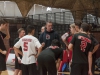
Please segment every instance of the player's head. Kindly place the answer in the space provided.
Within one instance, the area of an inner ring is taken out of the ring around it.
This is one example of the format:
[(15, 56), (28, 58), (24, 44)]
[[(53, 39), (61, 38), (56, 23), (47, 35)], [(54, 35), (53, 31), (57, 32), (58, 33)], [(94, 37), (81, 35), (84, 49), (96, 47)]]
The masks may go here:
[(32, 25), (28, 25), (27, 28), (27, 33), (30, 34), (34, 35), (35, 29), (36, 28)]
[(52, 40), (52, 41), (51, 45), (54, 46), (56, 46), (61, 47), (61, 46), (60, 42), (56, 39)]
[(76, 32), (75, 25), (74, 23), (70, 25), (70, 30), (71, 34), (74, 34)]
[(82, 23), (81, 26), (82, 31), (87, 32), (89, 31), (90, 27), (90, 25), (86, 23)]
[(91, 26), (93, 25), (89, 24), (89, 32), (91, 32), (93, 27)]
[(8, 22), (4, 19), (1, 19), (0, 22), (0, 26), (1, 30), (5, 30), (7, 27)]
[(19, 37), (23, 37), (25, 34), (25, 30), (22, 28), (18, 29), (18, 31)]
[(45, 26), (42, 26), (41, 28), (41, 32), (42, 34), (45, 30)]
[(46, 29), (48, 32), (52, 31), (52, 26), (53, 28), (52, 22), (47, 22), (46, 25)]
[(80, 20), (75, 20), (74, 24), (75, 22), (75, 28), (78, 33), (81, 27), (82, 21)]

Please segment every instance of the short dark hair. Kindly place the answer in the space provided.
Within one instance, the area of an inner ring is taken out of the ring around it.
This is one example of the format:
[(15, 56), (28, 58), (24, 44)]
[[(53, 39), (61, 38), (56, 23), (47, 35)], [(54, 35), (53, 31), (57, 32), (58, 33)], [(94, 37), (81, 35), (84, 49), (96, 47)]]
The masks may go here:
[(23, 28), (19, 28), (17, 32), (19, 33), (23, 30), (25, 30)]
[(90, 28), (90, 25), (86, 23), (82, 23), (81, 26), (81, 28), (84, 30), (82, 31), (88, 32)]
[(93, 27), (91, 26), (93, 25), (89, 24), (89, 32), (91, 32)]
[(51, 45), (54, 46), (56, 46), (61, 47), (61, 43), (56, 39), (52, 40), (52, 41)]
[(27, 33), (31, 33), (33, 29), (34, 31), (35, 29), (36, 28), (32, 25), (28, 25), (27, 28)]
[(0, 25), (3, 24), (9, 23), (4, 19), (0, 19)]
[(79, 26), (77, 27), (81, 28), (82, 21), (77, 19), (78, 20), (74, 20), (76, 21), (74, 22), (76, 26)]

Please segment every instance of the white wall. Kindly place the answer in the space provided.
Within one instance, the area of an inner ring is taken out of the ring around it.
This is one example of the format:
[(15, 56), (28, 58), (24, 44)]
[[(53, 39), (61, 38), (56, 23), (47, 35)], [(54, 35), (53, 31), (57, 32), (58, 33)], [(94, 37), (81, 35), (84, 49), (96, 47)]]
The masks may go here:
[(16, 3), (15, 2), (7, 1), (0, 1), (0, 16), (22, 16), (18, 7)]
[[(47, 11), (47, 8), (49, 8), (41, 5), (35, 4), (31, 9), (28, 14), (29, 15), (34, 15), (33, 18), (35, 19), (39, 19), (39, 18), (37, 14), (44, 14), (40, 16), (40, 20), (42, 20), (46, 21), (46, 14), (49, 13), (63, 12), (67, 11), (66, 12), (65, 15), (66, 13), (65, 18), (65, 23), (67, 24), (71, 23), (70, 24), (74, 22), (74, 20), (71, 12), (69, 11), (71, 10), (67, 10), (58, 8), (51, 8), (52, 11)], [(62, 23), (63, 25), (63, 14), (59, 13), (57, 13), (56, 16), (56, 22), (58, 23)], [(52, 20), (53, 23), (54, 21), (54, 13), (53, 15), (49, 14), (48, 17), (49, 17), (48, 20)]]
[[(65, 15), (69, 15), (70, 17), (67, 16), (66, 19), (66, 21), (64, 22), (69, 23), (69, 22), (72, 23), (73, 21), (72, 18), (73, 20), (73, 17), (71, 13), (69, 10), (61, 9), (57, 8), (56, 10), (56, 8), (52, 8), (52, 11), (47, 11), (47, 7), (40, 5), (36, 4), (35, 3), (29, 12), (28, 15), (32, 15), (41, 14), (45, 14), (40, 16), (41, 20), (46, 20), (46, 16), (45, 13), (50, 13), (61, 12), (68, 11), (70, 12), (66, 12), (68, 13)], [(13, 16), (13, 17), (17, 16), (22, 17), (21, 13), (16, 3), (15, 2), (7, 1), (0, 1), (0, 16)], [(63, 14), (60, 14), (58, 13), (56, 18), (56, 22), (59, 23), (63, 23)], [(48, 16), (49, 16), (48, 20), (50, 20), (54, 21), (54, 15), (49, 14)], [(38, 19), (38, 16), (36, 16), (35, 19)], [(69, 21), (72, 21), (72, 22), (71, 22)]]

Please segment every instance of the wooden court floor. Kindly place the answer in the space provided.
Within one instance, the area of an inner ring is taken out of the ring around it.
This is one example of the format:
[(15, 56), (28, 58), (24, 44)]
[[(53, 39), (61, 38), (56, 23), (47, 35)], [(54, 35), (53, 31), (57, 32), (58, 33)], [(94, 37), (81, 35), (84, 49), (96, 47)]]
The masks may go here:
[[(1, 75), (9, 75), (13, 75), (13, 72), (11, 72), (8, 74), (8, 71), (3, 71)], [(68, 72), (59, 72), (58, 75), (62, 75), (62, 74), (66, 75), (70, 75), (70, 73)], [(100, 72), (95, 72), (95, 75), (100, 75)]]
[[(7, 71), (3, 71), (1, 75), (14, 75), (14, 66), (11, 66), (7, 65)], [(58, 72), (58, 75), (63, 75), (61, 74), (66, 75), (70, 75), (70, 72)], [(100, 75), (100, 71), (95, 71), (95, 75)]]

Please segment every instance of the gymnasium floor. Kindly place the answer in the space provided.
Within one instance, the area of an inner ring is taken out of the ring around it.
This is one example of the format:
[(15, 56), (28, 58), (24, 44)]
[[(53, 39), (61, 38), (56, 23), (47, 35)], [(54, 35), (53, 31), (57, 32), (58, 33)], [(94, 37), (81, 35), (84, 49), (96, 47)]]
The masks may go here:
[[(5, 71), (0, 75), (13, 75), (14, 73), (14, 66), (7, 65), (7, 71)], [(70, 75), (70, 73), (68, 72), (62, 72), (64, 73), (60, 72), (59, 71), (58, 75)], [(100, 72), (96, 71), (95, 70), (95, 75), (100, 75)]]
[(7, 65), (7, 71), (3, 71), (1, 75), (14, 75), (14, 66)]

